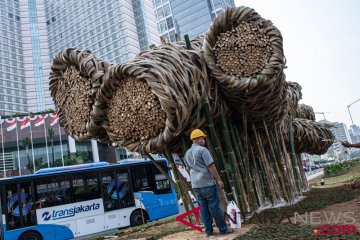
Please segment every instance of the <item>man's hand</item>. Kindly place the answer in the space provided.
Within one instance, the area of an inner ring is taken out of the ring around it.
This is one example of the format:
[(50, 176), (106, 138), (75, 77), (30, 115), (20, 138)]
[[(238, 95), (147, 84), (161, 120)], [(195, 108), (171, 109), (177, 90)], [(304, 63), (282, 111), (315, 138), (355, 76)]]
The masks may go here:
[(344, 147), (351, 147), (352, 146), (349, 142), (345, 141), (343, 141), (342, 144)]
[(218, 181), (217, 182), (217, 183), (220, 189), (223, 189), (224, 187), (224, 183), (220, 180)]

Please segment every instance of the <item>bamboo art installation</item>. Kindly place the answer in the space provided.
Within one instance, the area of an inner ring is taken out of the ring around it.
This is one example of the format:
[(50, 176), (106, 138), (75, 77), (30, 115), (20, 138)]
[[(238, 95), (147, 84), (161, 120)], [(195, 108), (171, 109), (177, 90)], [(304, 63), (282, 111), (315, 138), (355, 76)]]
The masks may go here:
[[(187, 35), (184, 42), (166, 43), (141, 53), (127, 63), (111, 64), (98, 58), (88, 50), (68, 49), (56, 55), (53, 60), (50, 77), (50, 91), (61, 119), (60, 123), (69, 134), (79, 141), (93, 138), (114, 145), (119, 145), (143, 154), (154, 153), (164, 154), (172, 162), (171, 152), (182, 155), (190, 144), (189, 135), (194, 128), (203, 128), (209, 136), (208, 144), (225, 185), (227, 196), (236, 200), (242, 211), (253, 211), (267, 204), (276, 204), (282, 201), (291, 202), (308, 187), (299, 153), (324, 154), (332, 143), (333, 136), (329, 126), (315, 122), (314, 112), (310, 106), (298, 103), (302, 96), (300, 84), (286, 81), (284, 71), (286, 60), (283, 52), (281, 32), (269, 21), (264, 19), (252, 9), (247, 7), (228, 8), (217, 16), (204, 37), (198, 37), (189, 42)], [(188, 185), (183, 182), (178, 187), (187, 196)], [(181, 182), (180, 176), (175, 177)]]

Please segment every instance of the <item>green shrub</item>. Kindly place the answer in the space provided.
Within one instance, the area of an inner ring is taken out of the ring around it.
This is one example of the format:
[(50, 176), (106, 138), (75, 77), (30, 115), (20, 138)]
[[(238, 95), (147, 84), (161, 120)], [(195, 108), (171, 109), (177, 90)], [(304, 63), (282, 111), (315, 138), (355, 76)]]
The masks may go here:
[(353, 163), (353, 161), (344, 161), (346, 162), (333, 163), (329, 165), (325, 165), (324, 170), (324, 175), (327, 177), (331, 177), (340, 175), (346, 172), (350, 167)]

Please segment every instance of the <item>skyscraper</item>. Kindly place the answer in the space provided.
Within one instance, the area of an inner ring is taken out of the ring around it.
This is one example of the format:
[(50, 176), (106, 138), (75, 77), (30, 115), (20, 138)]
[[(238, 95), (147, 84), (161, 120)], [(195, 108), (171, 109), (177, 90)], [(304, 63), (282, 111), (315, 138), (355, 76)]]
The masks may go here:
[(153, 0), (159, 31), (161, 35), (167, 42), (175, 42), (175, 32), (181, 37), (188, 33), (190, 38), (205, 34), (209, 27), (212, 21), (217, 15), (221, 11), (228, 7), (235, 6), (234, 0)]
[(17, 112), (23, 112), (44, 110), (52, 105), (49, 98), (49, 92), (45, 90), (49, 87), (47, 83), (49, 68), (49, 61), (47, 52), (47, 39), (46, 28), (44, 28), (44, 12), (41, 4), (37, 5), (35, 0), (22, 1), (16, 0), (8, 0), (6, 1), (0, 1), (0, 15), (1, 19), (0, 32), (0, 112), (3, 114), (9, 114)]
[(343, 147), (341, 143), (337, 140), (343, 141), (347, 141), (351, 143), (352, 141), (348, 130), (345, 124), (340, 122), (336, 122), (332, 124), (334, 124), (334, 128), (332, 128), (332, 131), (335, 136), (334, 149), (334, 150), (338, 152), (342, 151)]
[(92, 51), (99, 57), (114, 63), (120, 63), (132, 58), (141, 50), (145, 50), (152, 44), (159, 45), (159, 39), (154, 15), (152, 11), (153, 7), (150, 0), (142, 1), (138, 0), (126, 1), (105, 0), (101, 1), (79, 0), (75, 1), (55, 0), (45, 1), (46, 23), (48, 32), (49, 44), (49, 57), (51, 58), (57, 53), (69, 47), (76, 47), (82, 49), (88, 49)]

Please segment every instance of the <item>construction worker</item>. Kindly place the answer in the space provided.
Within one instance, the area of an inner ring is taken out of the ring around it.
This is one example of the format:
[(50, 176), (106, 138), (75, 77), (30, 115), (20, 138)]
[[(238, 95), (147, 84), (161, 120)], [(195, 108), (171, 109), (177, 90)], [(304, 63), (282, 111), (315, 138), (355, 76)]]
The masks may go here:
[(193, 143), (190, 149), (185, 153), (185, 162), (190, 173), (191, 184), (199, 204), (203, 207), (200, 212), (205, 228), (207, 236), (213, 235), (212, 218), (214, 218), (216, 224), (221, 234), (226, 234), (234, 231), (228, 228), (225, 221), (223, 212), (220, 207), (220, 199), (216, 184), (218, 185), (220, 189), (223, 189), (224, 185), (219, 175), (213, 160), (209, 151), (205, 146), (206, 142), (206, 136), (203, 131), (196, 129), (191, 132), (190, 138)]

